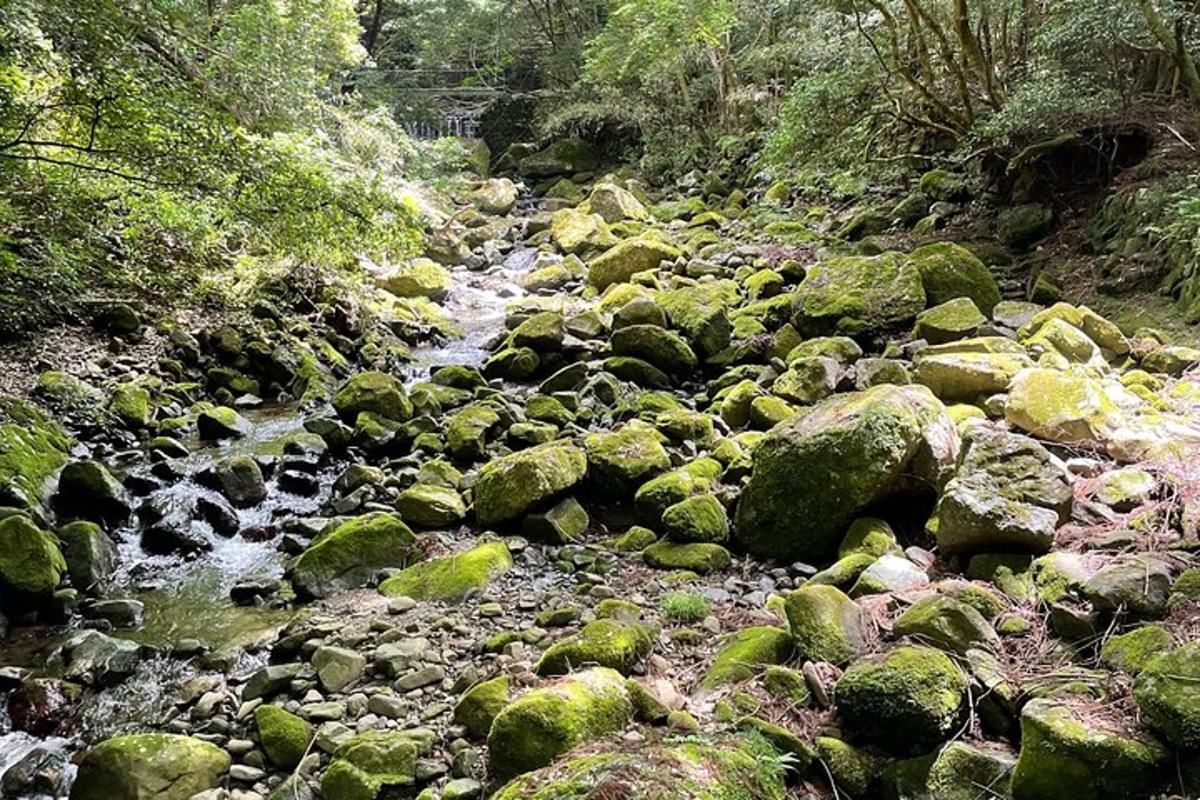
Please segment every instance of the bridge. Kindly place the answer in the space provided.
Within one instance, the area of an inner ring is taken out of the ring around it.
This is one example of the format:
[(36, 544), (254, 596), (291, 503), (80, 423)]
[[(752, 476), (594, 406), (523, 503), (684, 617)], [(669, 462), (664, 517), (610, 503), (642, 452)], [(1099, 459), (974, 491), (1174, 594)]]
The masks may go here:
[(394, 115), (412, 137), (419, 139), (434, 139), (448, 136), (474, 138), (481, 134), (479, 119), (498, 99), (508, 96), (509, 90), (503, 75), (491, 75), (468, 69), (363, 69), (350, 75), (350, 84), (364, 93), (386, 92), (394, 95), (391, 102)]

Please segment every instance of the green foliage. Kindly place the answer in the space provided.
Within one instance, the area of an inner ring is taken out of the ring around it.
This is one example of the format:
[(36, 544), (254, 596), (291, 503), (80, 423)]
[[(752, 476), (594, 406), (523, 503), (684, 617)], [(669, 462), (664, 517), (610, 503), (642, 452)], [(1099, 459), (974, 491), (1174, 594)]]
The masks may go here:
[(665, 594), (660, 601), (660, 608), (664, 617), (671, 622), (687, 624), (697, 622), (705, 618), (710, 610), (711, 605), (708, 600), (696, 593), (680, 591), (673, 591)]

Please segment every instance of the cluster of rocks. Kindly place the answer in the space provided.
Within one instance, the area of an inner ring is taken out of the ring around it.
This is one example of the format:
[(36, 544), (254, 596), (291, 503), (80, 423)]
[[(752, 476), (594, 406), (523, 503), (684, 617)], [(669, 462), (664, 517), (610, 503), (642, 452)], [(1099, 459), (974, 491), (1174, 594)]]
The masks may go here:
[[(433, 234), (427, 256), (376, 277), (391, 296), (441, 301), (453, 290), (446, 264), (488, 269), (519, 242), (538, 251), (484, 364), (441, 366), (408, 383), (388, 368), (345, 370), (305, 415), (305, 434), (279, 464), (234, 457), (206, 480), (231, 507), (262, 503), (267, 477), (297, 493), (317, 468), (333, 478), (314, 511), (293, 522), (278, 544), (290, 557), (285, 586), (242, 587), (248, 597), (295, 597), (303, 612), (247, 662), (234, 653), (175, 651), (200, 669), (156, 732), (113, 738), (86, 751), (71, 796), (78, 799), (295, 797), (541, 800), (598, 797), (912, 797), (1121, 798), (1188, 792), (1200, 781), (1200, 653), (1193, 639), (1200, 587), (1200, 494), (1191, 465), (1200, 451), (1200, 353), (1147, 328), (1127, 334), (1088, 307), (1011, 299), (971, 248), (943, 241), (883, 253), (845, 244), (849, 232), (803, 251), (771, 245), (746, 195), (696, 178), (687, 197), (654, 204), (633, 175), (595, 173), (596, 160), (580, 142), (504, 155), (538, 183), (541, 209), (525, 214), (511, 180), (484, 181), (463, 193), (464, 207)], [(80, 590), (110, 529), (131, 513), (130, 492), (98, 462), (70, 459), (61, 435), (40, 421), (16, 447), (40, 453), (7, 491), (32, 509), (48, 479), (92, 521), (47, 530), (47, 519), (14, 512), (0, 523), (0, 584), (7, 597), (61, 598), (64, 575)], [(22, 677), (13, 697), (69, 717), (72, 692), (123, 680), (138, 648), (93, 629), (77, 633), (62, 650), (66, 681)], [(238, 411), (203, 407), (191, 420), (202, 438), (237, 437)], [(918, 191), (954, 202), (953, 175), (924, 178)], [(118, 605), (96, 615), (126, 621), (137, 609)], [(173, 451), (160, 437), (148, 445), (168, 465)], [(55, 714), (27, 715), (52, 730)]]

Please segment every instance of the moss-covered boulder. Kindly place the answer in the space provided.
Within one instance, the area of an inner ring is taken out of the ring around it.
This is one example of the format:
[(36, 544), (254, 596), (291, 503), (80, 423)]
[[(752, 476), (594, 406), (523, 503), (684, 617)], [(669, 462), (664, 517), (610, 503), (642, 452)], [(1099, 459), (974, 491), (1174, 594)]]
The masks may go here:
[(710, 740), (696, 737), (659, 743), (627, 745), (574, 756), (558, 764), (514, 780), (493, 796), (491, 800), (595, 800), (618, 787), (621, 800), (742, 800), (781, 800), (785, 795), (784, 764), (778, 752), (760, 736), (754, 734)]
[(40, 511), (43, 500), (51, 486), (53, 478), (67, 461), (71, 442), (64, 432), (33, 404), (13, 399), (0, 398), (0, 505), (12, 506), (30, 511)]
[(412, 557), (416, 537), (398, 516), (383, 512), (374, 512), (346, 521), (319, 535), (297, 559), (291, 569), (291, 581), (298, 595), (304, 598), (321, 598), (337, 592), (361, 587), (373, 579), (381, 570), (405, 566)]
[(555, 141), (540, 151), (522, 157), (519, 162), (519, 172), (527, 177), (540, 178), (553, 177), (595, 171), (600, 165), (600, 159), (594, 146), (587, 142), (577, 138), (566, 138)]
[(142, 385), (132, 382), (124, 382), (115, 387), (108, 408), (109, 412), (122, 424), (130, 429), (137, 430), (147, 427), (153, 419), (153, 411), (150, 392)]
[(934, 243), (914, 250), (909, 256), (919, 271), (929, 306), (936, 306), (960, 298), (969, 298), (984, 315), (990, 315), (995, 307), (1002, 300), (995, 278), (981, 260), (968, 249), (953, 243)]
[(884, 796), (906, 798), (927, 798), (931, 800), (980, 800), (981, 787), (986, 787), (987, 796), (996, 800), (1010, 800), (1009, 784), (1010, 776), (1015, 764), (1015, 754), (1002, 745), (952, 742), (933, 754), (894, 762), (883, 770)]
[(545, 651), (535, 668), (539, 675), (556, 675), (565, 674), (579, 667), (592, 665), (606, 667), (627, 675), (639, 661), (651, 652), (653, 643), (646, 629), (641, 624), (624, 622), (612, 619), (597, 619), (583, 627), (578, 633), (557, 642)]
[(83, 520), (70, 523), (60, 528), (57, 533), (72, 585), (75, 589), (86, 594), (96, 594), (104, 591), (116, 568), (117, 552), (116, 545), (98, 524)]
[(643, 221), (649, 219), (649, 213), (643, 204), (630, 192), (612, 183), (604, 182), (595, 185), (588, 198), (579, 210), (585, 213), (599, 214), (609, 224), (628, 220)]
[(1099, 659), (1101, 664), (1113, 669), (1136, 675), (1155, 657), (1172, 649), (1174, 645), (1173, 637), (1167, 629), (1159, 625), (1145, 625), (1121, 634), (1114, 635), (1106, 639), (1101, 647)]
[(1066, 444), (1082, 444), (1102, 447), (1122, 423), (1122, 413), (1113, 387), (1086, 375), (1036, 367), (1023, 371), (1013, 378), (1005, 404), (1005, 416), (1009, 423), (1031, 435)]
[(252, 432), (252, 424), (234, 409), (223, 406), (218, 406), (202, 411), (197, 417), (196, 424), (199, 437), (206, 441), (214, 441), (243, 438)]
[(1053, 211), (1048, 206), (1032, 203), (1004, 209), (998, 217), (996, 224), (997, 237), (1007, 246), (1019, 250), (1028, 248), (1046, 236), (1053, 222)]
[(622, 730), (632, 717), (633, 707), (622, 675), (614, 670), (601, 667), (580, 672), (527, 694), (505, 707), (495, 718), (488, 737), (491, 771), (498, 779), (505, 780), (548, 765), (560, 756), (580, 744)]
[(732, 327), (727, 313), (728, 307), (737, 301), (736, 288), (730, 293), (727, 286), (720, 281), (684, 287), (658, 293), (655, 298), (669, 317), (671, 325), (682, 332), (700, 357), (709, 358), (725, 350), (730, 344)]
[(611, 492), (613, 496), (628, 496), (640, 485), (670, 467), (670, 459), (663, 445), (664, 437), (649, 424), (634, 420), (612, 431), (592, 434), (585, 438), (585, 444), (589, 480), (602, 491)]
[(1120, 800), (1151, 795), (1156, 788), (1170, 779), (1168, 751), (1156, 740), (1145, 734), (1123, 732), (1128, 729), (1123, 720), (1114, 719), (1095, 703), (1084, 697), (1033, 699), (1023, 707), (1021, 715), (1021, 749), (1012, 777), (1013, 800)]
[(599, 252), (615, 245), (618, 242), (601, 215), (576, 209), (564, 209), (554, 213), (551, 219), (550, 238), (564, 253), (586, 255), (590, 253)]
[(1005, 391), (1014, 377), (1024, 369), (1032, 366), (1032, 362), (1023, 354), (1001, 353), (978, 353), (967, 352), (924, 355), (919, 355), (916, 360), (914, 378), (916, 382), (927, 387), (944, 403), (965, 402), (976, 402), (982, 398)]
[(704, 542), (711, 543), (722, 543), (728, 538), (728, 521), (725, 508), (715, 496), (710, 494), (704, 494), (687, 498), (667, 508), (662, 515), (662, 528), (667, 538), (672, 541), (684, 543)]
[(51, 596), (67, 572), (67, 567), (57, 539), (52, 533), (42, 530), (27, 517), (19, 514), (0, 519), (0, 601), (3, 606), (9, 608), (23, 600), (45, 600)]
[(428, 258), (418, 258), (378, 277), (375, 284), (400, 298), (425, 298), (438, 303), (448, 296), (451, 283), (451, 273), (443, 266)]
[(370, 412), (389, 420), (404, 422), (412, 416), (412, 405), (403, 383), (394, 376), (380, 372), (364, 372), (354, 376), (339, 388), (333, 398), (333, 408), (343, 420), (353, 423), (361, 412)]
[(496, 717), (510, 701), (510, 682), (508, 676), (502, 675), (477, 684), (466, 691), (454, 706), (453, 713), (454, 723), (464, 727), (468, 736), (474, 739), (485, 739)]
[(584, 476), (588, 468), (588, 458), (581, 449), (566, 441), (554, 441), (492, 460), (480, 470), (475, 487), (475, 514), (481, 525), (492, 525), (514, 519), (576, 485)]
[(213, 468), (215, 481), (222, 494), (237, 508), (249, 508), (263, 501), (268, 494), (264, 476), (261, 467), (253, 457), (244, 454), (227, 457), (218, 462)]
[(541, 359), (537, 351), (530, 347), (505, 347), (491, 356), (485, 363), (483, 367), (484, 374), (490, 378), (497, 378), (513, 381), (524, 381), (534, 377), (541, 365)]
[(944, 555), (1007, 552), (1040, 554), (1050, 550), (1058, 526), (1066, 522), (1073, 504), (1073, 491), (1063, 468), (1042, 445), (1031, 438), (988, 427), (975, 427), (966, 437), (964, 454), (956, 474), (945, 486), (930, 525)]
[(925, 387), (881, 385), (862, 392), (836, 395), (772, 429), (754, 451), (753, 472), (739, 503), (733, 539), (751, 553), (761, 557), (818, 562), (832, 557), (849, 524), (868, 507), (901, 491), (907, 475), (916, 478), (927, 486), (941, 486), (958, 453), (958, 433), (942, 405)]
[(1160, 653), (1147, 660), (1134, 685), (1134, 696), (1143, 715), (1170, 743), (1181, 749), (1194, 750), (1200, 747), (1200, 643), (1192, 642), (1176, 649)]
[(862, 610), (855, 602), (836, 587), (824, 585), (806, 585), (788, 594), (785, 599), (785, 612), (797, 656), (804, 660), (825, 661), (838, 665), (847, 663), (861, 652), (865, 644), (866, 632)]
[(416, 731), (373, 730), (357, 734), (337, 747), (334, 753), (334, 759), (322, 776), (321, 793), (325, 799), (345, 798), (349, 800), (385, 800), (390, 797), (410, 795), (414, 792), (416, 766), (419, 756), (428, 750), (429, 742)]
[(380, 592), (387, 596), (406, 596), (414, 599), (444, 602), (459, 602), (511, 568), (513, 561), (507, 546), (501, 541), (481, 543), (470, 549), (449, 557), (435, 559), (418, 563), (385, 580), (380, 586)]
[(893, 634), (898, 637), (906, 637), (963, 655), (972, 648), (995, 649), (999, 644), (999, 636), (988, 620), (974, 607), (953, 597), (933, 595), (919, 599), (894, 621)]
[(796, 330), (807, 336), (834, 334), (854, 336), (880, 332), (901, 325), (909, 325), (927, 305), (920, 272), (912, 260), (899, 253), (886, 253), (878, 256), (840, 256), (828, 258), (810, 267), (804, 280), (793, 295), (794, 315), (791, 321)]
[(912, 754), (924, 752), (950, 736), (962, 722), (968, 687), (967, 678), (951, 659), (939, 650), (921, 646), (900, 646), (882, 656), (860, 661), (851, 666), (838, 681), (835, 688), (835, 703), (844, 728), (861, 738), (898, 754)]
[(90, 749), (80, 763), (78, 773), (70, 794), (71, 800), (189, 800), (192, 796), (218, 787), (229, 769), (231, 760), (227, 753), (215, 745), (192, 737), (162, 734), (138, 734), (109, 739)]
[(292, 770), (299, 764), (307, 751), (314, 734), (314, 728), (310, 723), (278, 706), (268, 705), (260, 705), (254, 712), (254, 716), (260, 742), (268, 758), (277, 767), (284, 770)]
[(701, 684), (705, 688), (715, 688), (722, 685), (750, 680), (755, 677), (767, 666), (783, 664), (791, 659), (794, 653), (793, 639), (789, 631), (774, 626), (751, 626), (736, 632), (718, 651)]
[(448, 450), (455, 460), (466, 463), (477, 461), (485, 455), (489, 434), (500, 424), (501, 418), (495, 409), (485, 403), (472, 403), (451, 416), (446, 424), (446, 441)]
[(528, 348), (541, 353), (557, 351), (561, 348), (566, 331), (563, 315), (556, 311), (543, 311), (531, 315), (517, 326), (510, 335), (510, 345), (515, 348)]
[(508, 213), (516, 203), (519, 194), (517, 185), (511, 180), (506, 178), (498, 178), (484, 181), (470, 193), (468, 200), (477, 209), (485, 214), (504, 215)]
[(611, 341), (612, 350), (615, 355), (638, 358), (651, 364), (677, 378), (687, 377), (696, 368), (698, 360), (688, 343), (681, 337), (656, 325), (630, 325), (614, 331)]
[(460, 494), (455, 490), (449, 487), (418, 483), (401, 492), (396, 501), (396, 509), (405, 521), (418, 527), (441, 527), (461, 521), (466, 515), (466, 506)]
[(932, 307), (918, 314), (913, 331), (913, 338), (923, 339), (931, 344), (941, 344), (971, 337), (988, 321), (970, 298), (960, 297)]
[(682, 570), (705, 574), (726, 568), (733, 562), (729, 551), (721, 545), (709, 543), (697, 543), (683, 544), (671, 542), (659, 542), (646, 546), (642, 551), (643, 560), (647, 565), (658, 569), (673, 570)]
[(682, 255), (682, 251), (674, 245), (659, 238), (648, 236), (641, 236), (619, 243), (591, 261), (588, 266), (588, 282), (602, 291), (613, 284), (628, 282), (632, 276), (640, 272), (657, 269), (662, 262), (674, 260)]
[(118, 524), (127, 519), (131, 511), (129, 496), (124, 487), (112, 474), (104, 464), (94, 459), (69, 462), (60, 473), (55, 505), (70, 515), (108, 524)]
[(799, 405), (810, 405), (818, 402), (833, 394), (844, 372), (840, 364), (832, 358), (815, 356), (809, 357), (793, 358), (789, 360), (788, 370), (780, 375), (771, 387), (773, 393), (788, 402)]

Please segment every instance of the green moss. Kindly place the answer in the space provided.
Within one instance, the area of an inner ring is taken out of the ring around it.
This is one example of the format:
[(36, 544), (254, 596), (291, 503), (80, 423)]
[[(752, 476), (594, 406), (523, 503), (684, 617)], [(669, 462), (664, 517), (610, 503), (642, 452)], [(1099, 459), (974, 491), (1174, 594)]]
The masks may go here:
[(693, 592), (673, 591), (664, 594), (659, 603), (660, 609), (664, 618), (670, 622), (675, 623), (689, 624), (701, 621), (707, 616), (711, 608), (709, 601), (702, 596)]
[(640, 624), (623, 622), (611, 619), (598, 619), (586, 625), (579, 633), (558, 641), (545, 651), (535, 668), (539, 675), (552, 675), (565, 674), (583, 665), (597, 665), (628, 674), (639, 661), (652, 651), (653, 643), (645, 627)]
[(378, 590), (387, 597), (406, 596), (418, 600), (445, 602), (460, 602), (472, 592), (485, 586), (492, 580), (510, 569), (513, 562), (507, 547), (503, 542), (485, 542), (456, 555), (418, 563), (385, 580)]
[(151, 422), (153, 413), (151, 405), (151, 396), (149, 391), (143, 386), (133, 383), (122, 383), (115, 388), (109, 406), (109, 410), (121, 423), (130, 428), (137, 429), (145, 427)]
[(701, 542), (718, 543), (725, 541), (728, 536), (728, 522), (724, 506), (716, 497), (709, 493), (688, 498), (667, 508), (662, 517), (662, 524), (666, 537), (673, 541), (685, 543)]
[(881, 657), (855, 663), (840, 678), (835, 689), (836, 705), (846, 729), (893, 752), (900, 753), (922, 752), (949, 736), (960, 724), (967, 691), (967, 678), (943, 652), (922, 646), (900, 646)]
[(656, 299), (669, 316), (672, 325), (683, 332), (700, 357), (709, 358), (723, 351), (730, 345), (731, 327), (727, 309), (739, 302), (738, 287), (731, 281), (713, 281), (708, 283), (658, 292)]
[(495, 718), (508, 703), (510, 696), (510, 683), (507, 676), (503, 675), (477, 684), (464, 693), (455, 706), (453, 712), (454, 723), (465, 728), (468, 736), (474, 739), (482, 739), (487, 736)]
[(71, 440), (38, 409), (31, 404), (11, 398), (0, 398), (0, 504), (14, 506), (32, 511), (39, 509), (55, 474), (67, 461)]
[(1007, 787), (1011, 773), (1015, 765), (1015, 759), (1007, 750), (996, 747), (982, 747), (962, 742), (953, 742), (940, 751), (929, 768), (923, 788), (930, 798), (941, 800), (978, 800), (981, 787), (986, 787), (998, 797), (1007, 797)]
[(72, 800), (140, 800), (151, 797), (161, 800), (189, 800), (194, 795), (218, 787), (229, 768), (231, 759), (227, 753), (215, 745), (192, 737), (163, 734), (137, 734), (109, 739), (90, 749), (81, 762), (71, 793)]
[(412, 414), (412, 405), (402, 382), (393, 376), (380, 372), (365, 372), (354, 376), (337, 391), (333, 399), (333, 407), (340, 417), (347, 422), (353, 422), (361, 412), (370, 412), (392, 421), (406, 421)]
[(658, 542), (647, 547), (642, 551), (643, 559), (647, 565), (660, 569), (679, 570), (687, 570), (701, 574), (705, 574), (728, 567), (732, 561), (728, 551), (720, 545), (705, 543), (681, 544), (666, 542)]
[(871, 517), (865, 517), (856, 520), (851, 524), (837, 551), (839, 558), (861, 553), (877, 557), (900, 550), (894, 532), (886, 521)]
[(14, 515), (0, 520), (0, 583), (6, 604), (21, 597), (46, 599), (54, 592), (67, 572), (67, 565), (61, 552), (57, 538), (52, 534), (39, 528), (26, 516)]
[(803, 586), (785, 597), (786, 614), (798, 657), (805, 660), (824, 661), (841, 665), (854, 658), (862, 649), (864, 636), (862, 612), (856, 603), (834, 586)]
[(282, 770), (293, 770), (300, 762), (306, 753), (314, 733), (313, 726), (301, 718), (277, 706), (269, 705), (261, 705), (255, 710), (254, 714), (260, 742), (271, 763)]
[(1168, 630), (1158, 625), (1146, 625), (1125, 633), (1113, 636), (1105, 641), (1100, 652), (1100, 662), (1110, 667), (1135, 675), (1140, 672), (1151, 658), (1170, 649), (1173, 645), (1173, 638)]
[(891, 326), (910, 323), (927, 304), (920, 271), (909, 258), (897, 253), (887, 253), (879, 256), (845, 256), (829, 258), (810, 267), (804, 281), (794, 294), (795, 315), (790, 322), (802, 334), (812, 336), (835, 334), (853, 336), (886, 329)]
[(704, 457), (651, 479), (639, 487), (634, 498), (638, 510), (651, 520), (659, 521), (667, 508), (691, 497), (708, 491), (714, 486), (723, 469), (722, 465), (715, 459)]
[(411, 524), (423, 527), (439, 527), (460, 521), (467, 515), (466, 506), (462, 498), (456, 490), (442, 486), (418, 483), (401, 492), (396, 501), (396, 507), (402, 518)]
[(1012, 780), (1013, 800), (1118, 800), (1152, 794), (1155, 787), (1167, 779), (1168, 752), (1156, 741), (1144, 735), (1118, 733), (1119, 727), (1111, 720), (1104, 724), (1081, 705), (1054, 699), (1033, 699), (1025, 705), (1021, 714), (1021, 748)]
[(602, 667), (583, 671), (544, 688), (536, 689), (505, 707), (495, 718), (488, 737), (488, 750), (492, 755), (490, 766), (493, 775), (502, 780), (543, 767), (579, 744), (622, 729), (632, 716), (633, 710), (622, 676), (616, 671)]
[(795, 669), (777, 664), (768, 664), (764, 669), (762, 682), (764, 690), (774, 699), (791, 707), (803, 707), (809, 704), (811, 693), (803, 673)]
[(647, 236), (643, 236), (621, 242), (590, 262), (588, 266), (588, 283), (602, 290), (615, 283), (627, 282), (634, 275), (640, 272), (656, 269), (663, 261), (672, 261), (682, 255), (682, 251), (671, 243)]
[(657, 325), (640, 324), (626, 326), (613, 332), (611, 340), (612, 351), (615, 356), (638, 358), (677, 378), (686, 378), (696, 367), (699, 360), (688, 343), (680, 336)]
[(893, 633), (898, 637), (906, 636), (920, 641), (930, 643), (940, 648), (961, 654), (974, 647), (993, 648), (999, 644), (998, 635), (981, 613), (971, 606), (950, 597), (942, 596), (929, 596), (918, 600), (893, 622)]
[(935, 243), (914, 250), (909, 256), (920, 272), (921, 280), (929, 305), (936, 306), (961, 297), (970, 299), (983, 314), (990, 315), (995, 307), (1002, 299), (995, 278), (984, 264), (966, 248), (953, 243)]
[(382, 512), (374, 512), (343, 523), (316, 538), (298, 558), (291, 570), (292, 583), (300, 597), (324, 597), (334, 592), (361, 587), (387, 567), (404, 567), (411, 557), (416, 537), (398, 516)]
[(351, 800), (373, 800), (389, 792), (406, 791), (413, 785), (417, 759), (427, 747), (425, 740), (411, 732), (377, 730), (360, 733), (338, 747), (334, 754), (335, 758), (322, 777), (321, 792), (324, 797)]
[(914, 338), (922, 339), (934, 345), (958, 340), (974, 336), (980, 327), (986, 323), (987, 319), (969, 298), (961, 297), (936, 305), (918, 314), (913, 333)]
[(714, 688), (725, 684), (741, 682), (752, 679), (766, 666), (784, 663), (792, 657), (794, 649), (790, 633), (782, 628), (767, 626), (753, 626), (738, 631), (717, 653), (701, 684), (705, 688)]
[(481, 403), (474, 403), (465, 407), (450, 417), (446, 425), (446, 440), (449, 451), (454, 458), (461, 462), (474, 462), (485, 456), (488, 435), (500, 422), (500, 416), (491, 406)]
[(876, 782), (880, 764), (878, 759), (870, 754), (834, 737), (822, 736), (815, 739), (815, 746), (819, 759), (837, 786), (852, 797), (868, 797)]
[(598, 602), (594, 610), (597, 619), (612, 619), (627, 622), (637, 622), (642, 616), (642, 608), (637, 603), (617, 598), (606, 598)]
[(537, 505), (572, 487), (582, 479), (587, 469), (587, 459), (580, 449), (565, 441), (554, 441), (492, 460), (480, 470), (475, 487), (475, 514), (481, 525), (491, 525), (516, 518)]
[(1170, 652), (1161, 652), (1147, 660), (1134, 685), (1134, 696), (1142, 713), (1156, 730), (1160, 731), (1171, 743), (1182, 749), (1193, 750), (1200, 746), (1200, 643), (1192, 642)]
[(663, 436), (647, 424), (634, 420), (611, 432), (590, 434), (585, 440), (589, 478), (601, 490), (611, 492), (614, 497), (627, 496), (637, 486), (669, 468), (670, 460), (661, 440)]
[(575, 756), (553, 767), (513, 781), (493, 796), (493, 800), (596, 800), (617, 786), (622, 800), (658, 800), (663, 797), (697, 800), (782, 800), (785, 790), (783, 762), (776, 750), (759, 734), (747, 734), (711, 740), (696, 737), (647, 743)]

